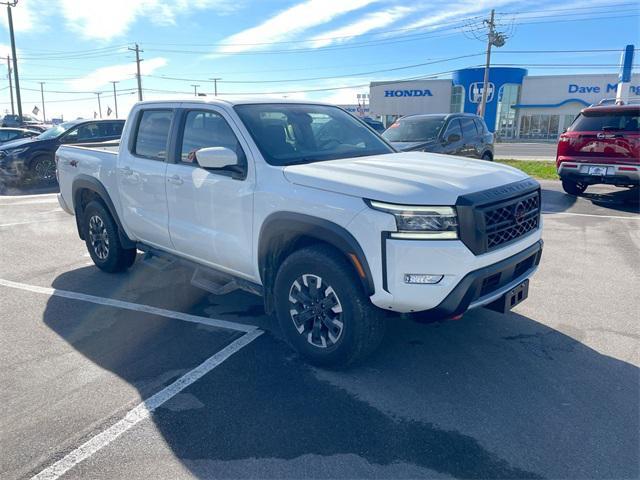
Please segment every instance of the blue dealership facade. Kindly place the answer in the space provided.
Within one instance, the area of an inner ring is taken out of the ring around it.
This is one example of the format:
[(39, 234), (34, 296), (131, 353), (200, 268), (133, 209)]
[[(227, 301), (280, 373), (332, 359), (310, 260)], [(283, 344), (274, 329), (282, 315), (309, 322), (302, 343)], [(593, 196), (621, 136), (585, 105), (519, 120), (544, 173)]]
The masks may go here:
[[(553, 140), (569, 125), (582, 108), (608, 98), (615, 98), (618, 81), (618, 73), (529, 76), (526, 68), (494, 67), (490, 69), (485, 120), (489, 129), (504, 139)], [(454, 71), (450, 79), (427, 79), (423, 80), (372, 82), (370, 86), (370, 113), (388, 125), (400, 116), (418, 114), (461, 112), (476, 113), (482, 96), (484, 68), (470, 68)], [(640, 96), (640, 75), (631, 76), (630, 91), (631, 96)]]

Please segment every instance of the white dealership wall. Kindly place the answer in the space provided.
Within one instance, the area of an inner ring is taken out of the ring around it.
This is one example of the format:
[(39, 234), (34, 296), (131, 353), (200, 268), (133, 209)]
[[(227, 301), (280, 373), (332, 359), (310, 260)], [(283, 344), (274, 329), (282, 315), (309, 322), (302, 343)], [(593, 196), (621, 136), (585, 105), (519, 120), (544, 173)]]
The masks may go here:
[[(577, 114), (587, 104), (594, 104), (605, 98), (615, 98), (618, 79), (618, 74), (586, 74), (580, 75), (528, 76), (524, 78), (521, 90), (519, 105), (520, 114)], [(640, 95), (640, 74), (633, 74), (631, 84), (632, 90), (631, 95)]]
[[(605, 98), (615, 98), (618, 77), (618, 73), (530, 76), (526, 75), (526, 70), (518, 69), (525, 74), (518, 82), (520, 89), (518, 101), (513, 107), (517, 112), (514, 132), (517, 137), (520, 131), (520, 119), (524, 116), (559, 116), (559, 134), (585, 106), (596, 103)], [(370, 83), (370, 103), (371, 115), (380, 117), (388, 123), (396, 117), (407, 115), (429, 113), (450, 113), (453, 79), (426, 80), (374, 82)], [(631, 96), (638, 98), (640, 94), (640, 74), (633, 74), (631, 81)], [(469, 103), (469, 85), (458, 83), (464, 87), (464, 111), (475, 112), (477, 105)], [(492, 75), (505, 75), (511, 68), (500, 68), (492, 69)], [(487, 125), (497, 125), (495, 121), (487, 121)], [(499, 99), (499, 92), (495, 91), (495, 101)], [(463, 75), (469, 69), (458, 72)], [(549, 135), (548, 141), (553, 139), (553, 135)]]
[(384, 117), (393, 115), (398, 116), (425, 113), (436, 113), (449, 112), (451, 99), (452, 81), (448, 79), (440, 79), (436, 80), (427, 80), (392, 82), (371, 82), (370, 87), (370, 108), (373, 115)]

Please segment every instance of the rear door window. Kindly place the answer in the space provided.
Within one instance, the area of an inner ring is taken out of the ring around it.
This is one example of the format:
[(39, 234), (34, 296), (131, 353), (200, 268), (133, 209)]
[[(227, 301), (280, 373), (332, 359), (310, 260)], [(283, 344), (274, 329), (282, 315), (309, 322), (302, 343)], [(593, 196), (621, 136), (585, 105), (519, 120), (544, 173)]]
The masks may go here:
[(163, 161), (167, 159), (167, 148), (172, 120), (173, 120), (173, 110), (145, 110), (140, 113), (133, 153), (146, 158)]
[(462, 131), (461, 129), (459, 119), (455, 118), (451, 120), (443, 137), (446, 141), (450, 136), (450, 135), (455, 134), (462, 138)]
[(475, 124), (477, 130), (479, 134), (484, 134), (487, 132), (487, 128), (483, 120), (482, 120), (478, 118), (474, 118), (473, 120)]
[(472, 118), (466, 117), (462, 117), (460, 121), (462, 127), (463, 137), (466, 139), (470, 139), (475, 138), (478, 134), (475, 124)]
[(638, 133), (639, 129), (640, 115), (640, 111), (633, 111), (631, 112), (623, 112), (615, 113), (609, 112), (600, 114), (591, 112), (586, 114), (582, 113), (576, 118), (573, 124), (569, 127), (568, 131), (603, 131), (608, 130), (632, 132)]

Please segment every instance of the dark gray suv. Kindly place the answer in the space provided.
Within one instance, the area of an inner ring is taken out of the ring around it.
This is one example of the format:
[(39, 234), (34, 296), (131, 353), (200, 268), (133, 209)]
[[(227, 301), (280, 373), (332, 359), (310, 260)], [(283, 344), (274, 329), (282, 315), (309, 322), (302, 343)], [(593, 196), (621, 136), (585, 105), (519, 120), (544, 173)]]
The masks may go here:
[(430, 114), (406, 116), (399, 119), (381, 135), (396, 148), (402, 151), (422, 151), (447, 154), (470, 157), (493, 161), (493, 134), (489, 132), (483, 119), (477, 115), (461, 113), (453, 114)]

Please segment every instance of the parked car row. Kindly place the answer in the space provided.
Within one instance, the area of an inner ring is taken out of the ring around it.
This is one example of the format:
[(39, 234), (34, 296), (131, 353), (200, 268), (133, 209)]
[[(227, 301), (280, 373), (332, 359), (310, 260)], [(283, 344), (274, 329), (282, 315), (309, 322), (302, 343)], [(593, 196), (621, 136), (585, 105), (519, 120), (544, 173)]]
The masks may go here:
[(54, 126), (36, 136), (25, 136), (0, 145), (0, 175), (5, 185), (20, 184), (29, 181), (50, 182), (55, 180), (55, 153), (60, 145), (65, 144), (102, 142), (119, 139), (124, 125), (124, 120), (75, 120)]
[(11, 114), (3, 116), (1, 125), (2, 127), (25, 128), (36, 131), (43, 132), (48, 129), (52, 125), (45, 124), (39, 120), (26, 114), (22, 116)]

